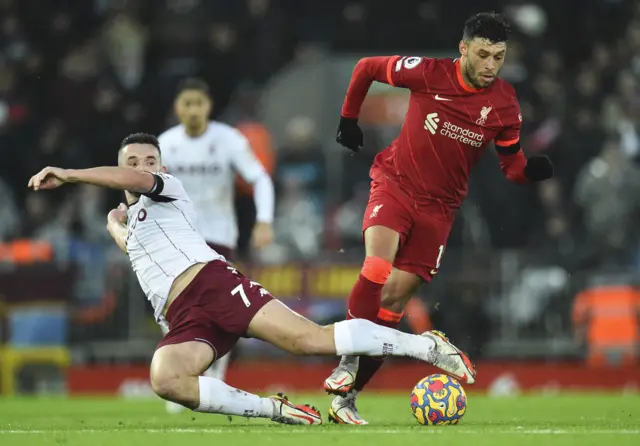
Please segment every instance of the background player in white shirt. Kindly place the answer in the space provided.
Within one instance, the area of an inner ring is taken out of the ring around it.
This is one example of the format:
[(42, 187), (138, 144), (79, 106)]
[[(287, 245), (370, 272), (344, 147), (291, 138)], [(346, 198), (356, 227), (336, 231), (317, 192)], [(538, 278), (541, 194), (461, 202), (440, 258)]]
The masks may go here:
[(170, 331), (159, 344), (151, 362), (150, 379), (153, 390), (164, 399), (179, 403), (195, 411), (249, 417), (261, 417), (288, 424), (320, 424), (323, 420), (316, 408), (291, 403), (282, 395), (264, 398), (233, 388), (216, 378), (201, 375), (217, 358), (225, 355), (242, 336), (261, 339), (294, 354), (315, 355), (407, 356), (431, 363), (449, 373), (468, 378), (463, 383), (474, 383), (475, 372), (469, 365), (469, 359), (442, 336), (427, 331), (421, 336), (408, 334), (361, 319), (353, 319), (326, 326), (320, 326), (292, 311), (255, 282), (249, 280), (223, 260), (221, 256), (208, 246), (194, 226), (198, 214), (178, 178), (163, 173), (159, 143), (153, 135), (135, 134), (124, 139), (119, 152), (118, 166), (75, 170), (47, 167), (30, 179), (28, 186), (35, 190), (56, 188), (65, 183), (79, 182), (125, 191), (129, 208), (123, 205), (109, 213), (107, 227), (118, 246), (127, 253), (140, 283), (153, 308), (158, 322), (169, 325)]
[(275, 200), (273, 183), (263, 166), (254, 154), (247, 139), (236, 129), (221, 122), (209, 121), (212, 105), (208, 85), (200, 79), (189, 78), (180, 83), (174, 105), (175, 112), (181, 124), (167, 130), (158, 137), (163, 153), (163, 162), (169, 173), (179, 178), (198, 211), (198, 227), (206, 241), (227, 258), (233, 259), (233, 252), (237, 247), (238, 229), (234, 206), (235, 175), (239, 174), (245, 181), (253, 186), (256, 211), (256, 222), (252, 236), (253, 247), (261, 248), (271, 243), (273, 236), (272, 226)]
[[(173, 107), (180, 124), (165, 131), (158, 138), (163, 151), (163, 162), (169, 173), (179, 178), (198, 211), (198, 222), (197, 227), (209, 245), (228, 260), (233, 261), (238, 238), (238, 227), (234, 206), (235, 176), (238, 172), (246, 182), (253, 185), (256, 211), (256, 221), (252, 236), (252, 243), (255, 248), (262, 248), (270, 244), (273, 238), (272, 224), (274, 215), (274, 188), (271, 178), (253, 152), (247, 140), (238, 130), (224, 123), (209, 120), (212, 106), (208, 85), (202, 79), (188, 78), (180, 83)], [(225, 377), (230, 355), (226, 355), (214, 364), (205, 374), (221, 379)], [(183, 406), (167, 402), (167, 410), (173, 413), (182, 410)]]

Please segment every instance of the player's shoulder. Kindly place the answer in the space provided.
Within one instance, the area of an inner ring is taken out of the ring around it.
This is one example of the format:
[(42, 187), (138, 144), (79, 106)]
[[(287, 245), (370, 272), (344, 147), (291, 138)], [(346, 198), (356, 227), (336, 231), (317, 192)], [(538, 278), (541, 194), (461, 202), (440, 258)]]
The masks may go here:
[(182, 185), (182, 182), (176, 177), (168, 173), (164, 172), (157, 172), (153, 174), (165, 185), (169, 183), (169, 184)]
[(168, 173), (164, 172), (156, 172), (152, 174), (163, 179), (164, 180), (172, 180), (179, 181), (176, 177)]
[(178, 138), (182, 135), (184, 135), (184, 130), (182, 125), (177, 125), (175, 126), (170, 128), (161, 133), (158, 137), (159, 141), (169, 141)]
[[(440, 58), (424, 56), (395, 56), (395, 71), (399, 71), (403, 69), (412, 70), (419, 67), (423, 69), (428, 69), (446, 65), (447, 59), (445, 58)], [(448, 59), (450, 61), (452, 59)]]
[(244, 144), (246, 140), (245, 136), (236, 128), (228, 124), (218, 121), (210, 121), (208, 131), (212, 137), (219, 140), (223, 140), (229, 144), (239, 143)]
[(497, 96), (502, 98), (508, 102), (517, 102), (517, 94), (515, 88), (507, 81), (501, 78), (496, 78), (493, 84), (491, 89), (491, 93)]

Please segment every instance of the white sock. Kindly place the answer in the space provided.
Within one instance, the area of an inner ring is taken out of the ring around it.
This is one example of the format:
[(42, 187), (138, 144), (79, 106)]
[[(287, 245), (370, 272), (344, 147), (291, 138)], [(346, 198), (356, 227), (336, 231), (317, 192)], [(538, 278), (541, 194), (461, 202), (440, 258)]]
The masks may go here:
[(226, 355), (219, 359), (214, 362), (211, 367), (204, 372), (204, 375), (209, 377), (218, 379), (224, 381), (230, 358), (230, 354), (226, 354)]
[(169, 329), (168, 325), (161, 325), (161, 329), (164, 335), (166, 335), (169, 331)]
[(201, 412), (248, 417), (260, 417), (272, 419), (274, 412), (274, 405), (271, 399), (267, 398), (262, 398), (258, 396), (232, 387), (217, 379), (200, 375), (199, 380), (199, 389), (200, 401), (199, 405), (194, 411)]
[(334, 338), (337, 355), (389, 356), (407, 356), (428, 362), (432, 361), (435, 342), (430, 338), (401, 332), (390, 328), (381, 326), (364, 319), (351, 319), (334, 324)]

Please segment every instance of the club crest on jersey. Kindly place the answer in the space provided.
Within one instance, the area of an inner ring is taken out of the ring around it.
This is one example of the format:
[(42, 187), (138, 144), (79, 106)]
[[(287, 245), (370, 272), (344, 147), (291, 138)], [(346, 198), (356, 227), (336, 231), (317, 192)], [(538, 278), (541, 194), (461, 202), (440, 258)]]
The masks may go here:
[(484, 125), (486, 122), (488, 115), (491, 111), (493, 107), (489, 107), (485, 106), (481, 109), (480, 114), (480, 118), (476, 119), (476, 124), (480, 125)]
[(146, 220), (147, 216), (147, 211), (143, 208), (139, 210), (137, 217), (138, 221), (142, 222)]

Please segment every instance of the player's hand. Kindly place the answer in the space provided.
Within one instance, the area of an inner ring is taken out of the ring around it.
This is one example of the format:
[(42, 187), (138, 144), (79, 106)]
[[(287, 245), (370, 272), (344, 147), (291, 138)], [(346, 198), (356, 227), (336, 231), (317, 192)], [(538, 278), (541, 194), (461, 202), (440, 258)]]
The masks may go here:
[(259, 222), (254, 225), (252, 236), (252, 246), (255, 248), (260, 249), (264, 248), (272, 243), (274, 236), (272, 225), (268, 223), (263, 223)]
[(35, 190), (46, 189), (54, 189), (69, 181), (69, 174), (67, 170), (54, 167), (46, 167), (37, 174), (31, 177), (27, 186)]
[(525, 176), (529, 181), (534, 182), (542, 181), (553, 177), (554, 173), (553, 165), (550, 159), (545, 155), (534, 155), (528, 159), (524, 172)]
[(108, 225), (107, 223), (108, 228), (110, 224), (123, 225), (127, 224), (128, 217), (127, 213), (128, 207), (124, 203), (120, 203), (120, 204), (117, 208), (110, 211), (107, 217)]
[(337, 132), (336, 141), (343, 146), (356, 153), (363, 147), (363, 134), (358, 124), (357, 119), (351, 118), (341, 117)]

